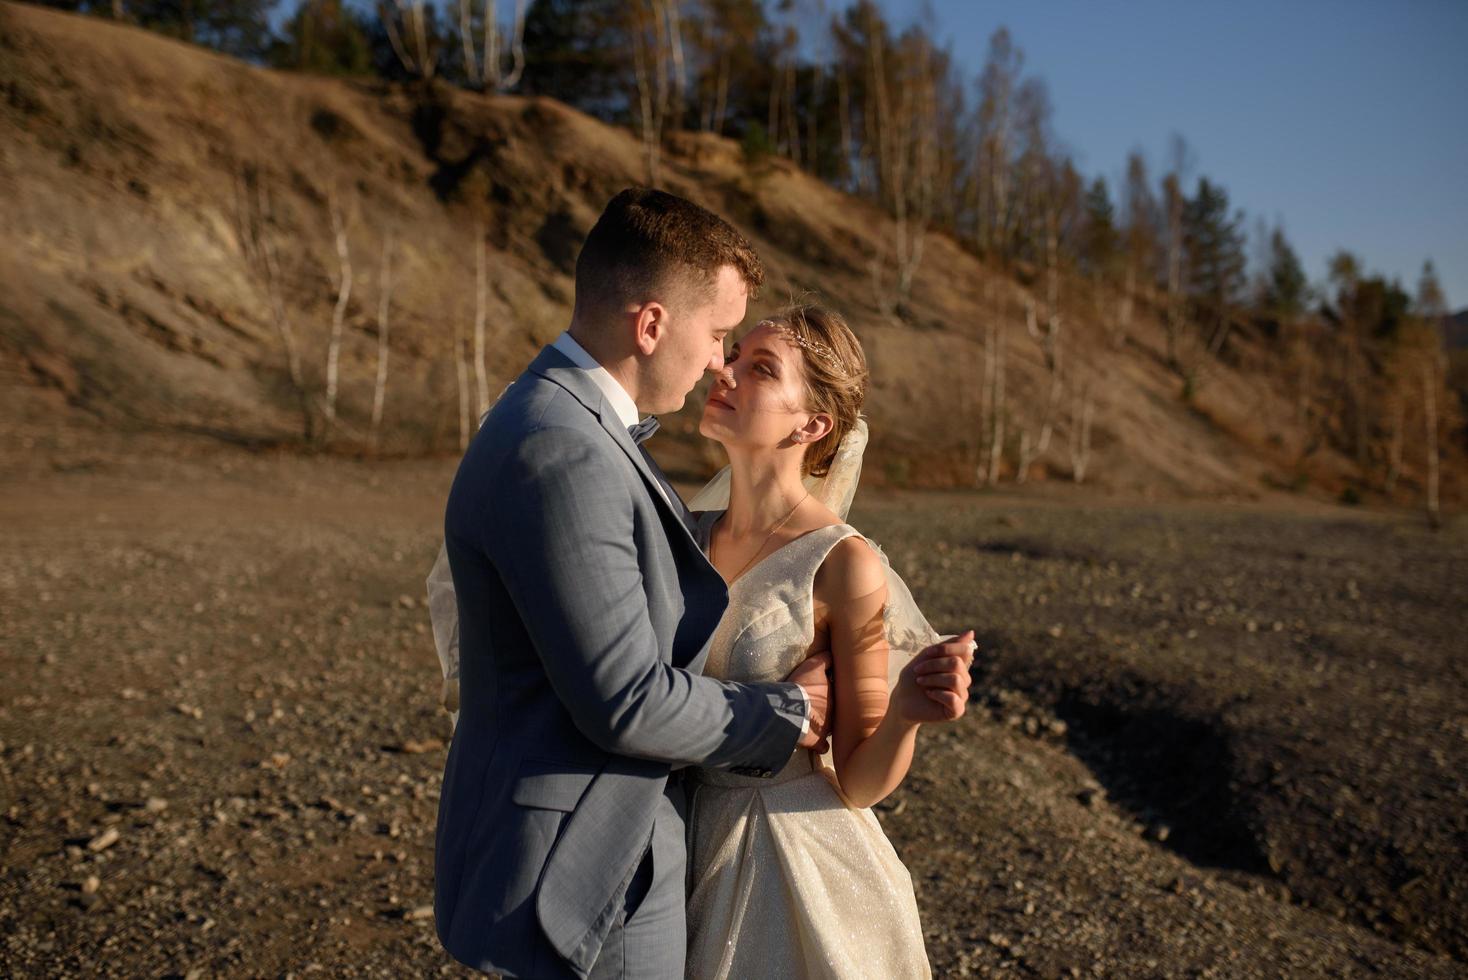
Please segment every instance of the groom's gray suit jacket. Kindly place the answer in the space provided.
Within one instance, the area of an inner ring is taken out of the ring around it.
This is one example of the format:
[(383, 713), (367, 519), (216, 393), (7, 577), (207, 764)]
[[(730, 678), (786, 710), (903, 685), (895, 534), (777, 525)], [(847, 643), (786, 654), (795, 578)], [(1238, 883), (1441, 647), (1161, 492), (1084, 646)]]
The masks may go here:
[(592, 379), (559, 351), (548, 346), (498, 401), (472, 442), (454, 479), (446, 511), (445, 534), (460, 620), (460, 717), (447, 759), (437, 824), (434, 911), (439, 937), (448, 951), (465, 964), (518, 977), (586, 977), (616, 919), (629, 881), (649, 843), (654, 815), (673, 766), (689, 763), (766, 776), (783, 766), (796, 748), (805, 702), (793, 684), (737, 684), (701, 677), (709, 639), (728, 601), (723, 580), (704, 557), (672, 502), (662, 497), (649, 465)]

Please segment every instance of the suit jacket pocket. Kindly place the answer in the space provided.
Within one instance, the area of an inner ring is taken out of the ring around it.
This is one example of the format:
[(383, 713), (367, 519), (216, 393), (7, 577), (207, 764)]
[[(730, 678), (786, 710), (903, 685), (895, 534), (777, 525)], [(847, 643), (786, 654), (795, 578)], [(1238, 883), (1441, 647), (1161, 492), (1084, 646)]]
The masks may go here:
[(511, 796), (513, 802), (521, 806), (569, 812), (573, 811), (587, 788), (600, 771), (599, 767), (591, 767), (584, 764), (542, 759), (526, 759), (521, 763)]

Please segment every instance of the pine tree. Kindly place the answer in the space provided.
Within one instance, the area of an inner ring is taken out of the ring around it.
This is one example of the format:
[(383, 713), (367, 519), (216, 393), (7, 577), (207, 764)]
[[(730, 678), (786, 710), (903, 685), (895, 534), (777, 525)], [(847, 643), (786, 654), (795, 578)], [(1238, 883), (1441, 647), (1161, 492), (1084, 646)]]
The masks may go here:
[(301, 0), (294, 15), (283, 25), (281, 35), (272, 46), (269, 59), (274, 66), (322, 74), (343, 75), (361, 75), (371, 69), (371, 49), (368, 27), (357, 13), (345, 7), (340, 0)]
[[(128, 18), (139, 25), (189, 42), (203, 45), (237, 57), (253, 60), (262, 59), (270, 49), (271, 37), (268, 15), (276, 0), (129, 0), (125, 5)], [(85, 2), (75, 5), (79, 9), (90, 9), (101, 5)]]
[(1229, 330), (1231, 311), (1243, 283), (1246, 266), (1242, 214), (1230, 215), (1228, 196), (1223, 188), (1204, 177), (1200, 177), (1195, 196), (1185, 202), (1183, 213), (1183, 241), (1187, 260), (1189, 293), (1193, 301), (1211, 320), (1207, 345), (1209, 351), (1216, 354), (1221, 350)]
[(1085, 268), (1092, 276), (1101, 277), (1109, 275), (1117, 253), (1118, 237), (1115, 221), (1115, 211), (1106, 182), (1103, 177), (1096, 177), (1087, 190), (1084, 202), (1084, 223), (1081, 238), (1081, 258)]
[(1266, 275), (1264, 302), (1265, 311), (1277, 324), (1286, 325), (1304, 312), (1309, 296), (1309, 287), (1307, 278), (1297, 255), (1286, 238), (1282, 229), (1274, 228), (1269, 240), (1269, 263)]
[(606, 120), (625, 113), (628, 90), (630, 40), (625, 29), (625, 4), (614, 0), (535, 0), (526, 11), (524, 34), (527, 62), (519, 90), (525, 94), (548, 95)]
[(1419, 278), (1414, 312), (1428, 322), (1436, 330), (1441, 331), (1441, 320), (1447, 315), (1447, 302), (1432, 260), (1428, 258), (1425, 262)]

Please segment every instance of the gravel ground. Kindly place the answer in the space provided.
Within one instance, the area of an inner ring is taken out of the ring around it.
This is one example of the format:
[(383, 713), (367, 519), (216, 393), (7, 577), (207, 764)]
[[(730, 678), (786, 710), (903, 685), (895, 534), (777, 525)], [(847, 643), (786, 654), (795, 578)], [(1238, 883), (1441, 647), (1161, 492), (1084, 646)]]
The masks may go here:
[[(936, 624), (975, 624), (985, 653), (975, 687), (993, 720), (1054, 750), (1006, 766), (1006, 774), (1041, 766), (1020, 792), (975, 793), (968, 813), (1015, 805), (994, 828), (1025, 828), (1026, 846), (1053, 855), (1068, 812), (1084, 814), (1075, 831), (1101, 830), (1083, 811), (1116, 821), (1133, 836), (1126, 864), (1078, 849), (1059, 863), (1083, 869), (1091, 887), (1098, 867), (1127, 868), (1112, 890), (1091, 891), (1087, 903), (1118, 925), (1138, 886), (1173, 893), (1120, 935), (1127, 974), (1215, 963), (1221, 951), (1259, 961), (1261, 973), (1377, 965), (1402, 973), (1407, 947), (1447, 955), (1438, 967), (1462, 969), (1468, 954), (1468, 786), (1468, 669), (1463, 638), (1468, 625), (1462, 590), (1468, 579), (1468, 535), (1461, 523), (1435, 535), (1415, 516), (1364, 514), (1338, 508), (1286, 511), (1258, 507), (1085, 505), (1072, 496), (1059, 501), (929, 497), (916, 506), (877, 505), (852, 516), (910, 572), (915, 594)], [(953, 740), (954, 768), (971, 770), (992, 740), (979, 732)], [(1042, 878), (1054, 858), (1015, 856), (1014, 865)], [(1058, 815), (1041, 817), (1028, 803), (1057, 796)], [(1148, 934), (1174, 943), (1153, 950)], [(1369, 944), (1364, 929), (1394, 945)]]
[[(1410, 518), (1336, 509), (1117, 504), (1043, 489), (1032, 495), (900, 495), (862, 500), (852, 520), (883, 544), (940, 630), (977, 626), (982, 648), (970, 713), (960, 724), (925, 732), (912, 776), (878, 813), (916, 880), (935, 974), (1140, 977), (1467, 976), (1468, 725), (1462, 584), (1468, 577), (1463, 526), (1432, 536)], [(0, 479), (0, 668), (0, 973), (7, 975), (466, 975), (437, 945), (431, 918), (432, 829), (449, 720), (436, 709), (437, 670), (422, 599), (452, 462), (361, 462), (255, 455), (162, 438), (104, 445), (75, 434), (0, 446), (14, 463)]]

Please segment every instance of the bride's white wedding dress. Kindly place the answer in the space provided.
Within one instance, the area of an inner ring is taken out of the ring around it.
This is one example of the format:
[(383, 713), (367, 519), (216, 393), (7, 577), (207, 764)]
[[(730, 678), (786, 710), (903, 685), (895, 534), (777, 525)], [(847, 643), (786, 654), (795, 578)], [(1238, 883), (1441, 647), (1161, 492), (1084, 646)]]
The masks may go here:
[[(737, 776), (723, 770), (690, 767), (688, 930), (687, 976), (693, 980), (724, 978), (866, 978), (896, 980), (930, 976), (911, 878), (870, 809), (851, 807), (840, 794), (829, 757), (798, 749), (785, 768), (771, 778)], [(817, 570), (836, 543), (859, 532), (846, 523), (817, 529), (787, 543), (740, 576), (729, 586), (729, 605), (712, 639), (704, 674), (736, 681), (780, 681), (809, 654), (815, 635), (812, 587)], [(708, 531), (721, 512), (699, 514), (700, 538), (707, 549)]]

